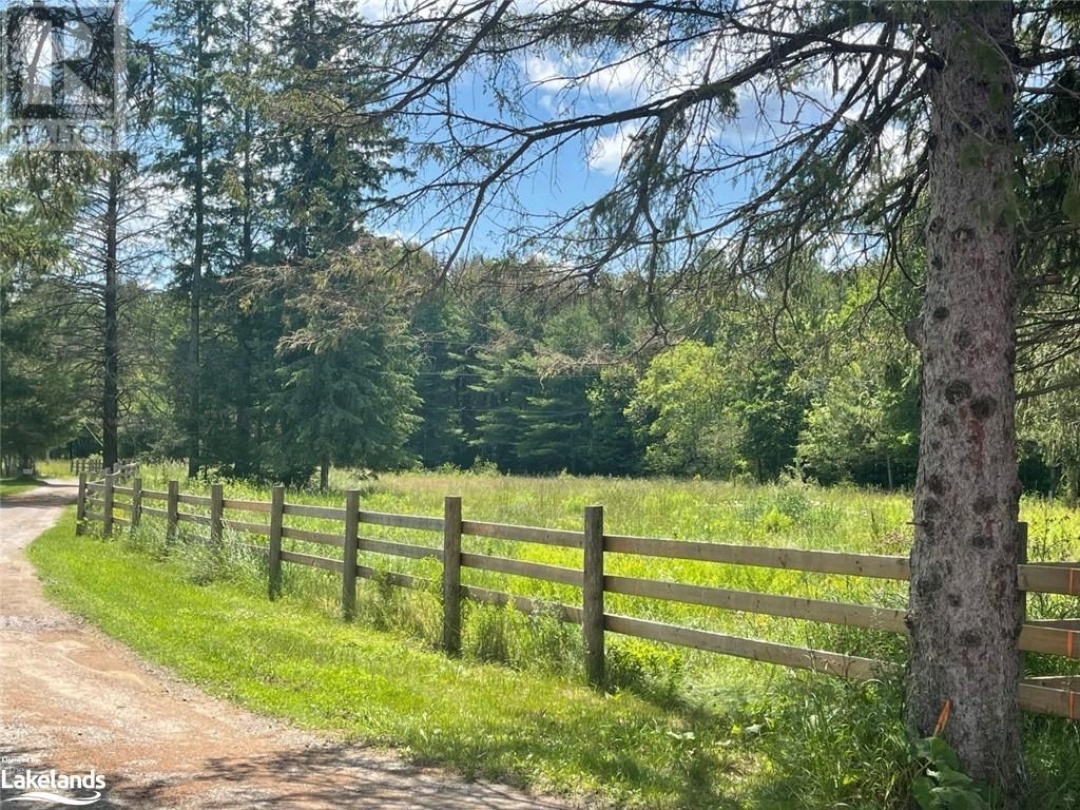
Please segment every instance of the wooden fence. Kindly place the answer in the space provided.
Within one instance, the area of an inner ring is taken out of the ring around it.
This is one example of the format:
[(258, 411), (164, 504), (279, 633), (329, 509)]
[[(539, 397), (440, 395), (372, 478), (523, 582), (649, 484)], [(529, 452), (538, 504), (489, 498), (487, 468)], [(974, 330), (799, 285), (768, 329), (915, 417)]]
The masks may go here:
[[(585, 506), (580, 530), (564, 530), (464, 520), (460, 497), (445, 497), (443, 517), (414, 516), (365, 511), (358, 491), (348, 491), (342, 508), (286, 503), (284, 487), (274, 487), (271, 502), (227, 499), (220, 484), (212, 485), (208, 497), (180, 493), (178, 481), (169, 481), (166, 491), (144, 490), (138, 476), (127, 487), (117, 486), (117, 474), (91, 483), (83, 473), (79, 481), (77, 533), (90, 521), (101, 522), (106, 536), (117, 527), (136, 527), (144, 517), (165, 520), (167, 538), (174, 541), (182, 522), (208, 527), (210, 543), (222, 543), (225, 530), (268, 537), (268, 546), (243, 545), (247, 549), (267, 556), (270, 598), (278, 596), (284, 563), (321, 568), (341, 575), (343, 616), (355, 614), (357, 578), (378, 579), (401, 587), (431, 589), (433, 581), (402, 573), (383, 573), (357, 562), (359, 551), (442, 563), (442, 647), (453, 655), (461, 650), (461, 607), (463, 598), (513, 608), (529, 614), (544, 611), (582, 627), (586, 672), (591, 683), (603, 683), (605, 633), (614, 633), (790, 667), (807, 669), (855, 679), (876, 678), (885, 663), (873, 659), (742, 637), (607, 612), (604, 603), (608, 593), (879, 631), (905, 633), (904, 610), (605, 574), (605, 559), (611, 554), (793, 570), (800, 572), (907, 581), (910, 562), (904, 557), (684, 541), (605, 534), (603, 506)], [(1080, 675), (1027, 678), (1019, 688), (1022, 709), (1080, 720)], [(463, 567), (578, 587), (582, 595), (578, 604), (549, 604), (521, 596), (462, 583)], [(581, 569), (462, 551), (463, 535), (582, 550)], [(1020, 637), (1020, 650), (1073, 659), (1080, 658), (1080, 620), (1026, 622)], [(1022, 564), (1018, 568), (1019, 585), (1026, 592), (1080, 596), (1079, 562)], [(362, 538), (361, 524), (416, 530), (440, 535), (441, 544), (432, 546)], [(281, 541), (289, 539), (341, 549), (341, 559), (284, 550)], [(285, 526), (288, 515), (342, 523), (341, 531), (319, 532)], [(225, 518), (226, 512), (260, 516), (265, 522)], [(182, 506), (201, 508), (207, 515), (181, 511)]]
[(103, 472), (103, 464), (101, 458), (72, 458), (70, 462), (70, 472), (75, 475), (85, 473), (91, 476), (100, 476)]

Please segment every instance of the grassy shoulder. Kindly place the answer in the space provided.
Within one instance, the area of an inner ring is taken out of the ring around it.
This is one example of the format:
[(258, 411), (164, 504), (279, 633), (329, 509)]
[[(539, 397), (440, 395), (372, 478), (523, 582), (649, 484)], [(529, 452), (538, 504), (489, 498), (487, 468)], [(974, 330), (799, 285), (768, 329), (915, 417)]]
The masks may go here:
[(0, 479), (0, 499), (8, 497), (32, 490), (43, 485), (43, 482), (35, 478), (26, 476), (21, 476), (17, 478)]
[(44, 580), (49, 596), (154, 662), (166, 666), (212, 693), (227, 697), (253, 710), (286, 718), (299, 726), (359, 740), (398, 747), (420, 760), (448, 764), (468, 776), (482, 776), (564, 794), (592, 794), (618, 806), (727, 808), (757, 766), (732, 731), (741, 722), (728, 716), (691, 714), (663, 708), (631, 695), (601, 695), (567, 679), (466, 660), (452, 660), (403, 637), (337, 621), (288, 597), (272, 603), (248, 583), (234, 579), (194, 584), (191, 570), (176, 558), (154, 560), (120, 543), (74, 537), (71, 513), (34, 543), (28, 553)]
[[(418, 760), (448, 765), (468, 776), (480, 776), (570, 796), (589, 796), (606, 806), (665, 808), (862, 808), (880, 810), (909, 806), (912, 766), (901, 720), (902, 686), (897, 679), (856, 684), (713, 656), (710, 668), (724, 676), (704, 679), (696, 669), (677, 690), (644, 691), (635, 669), (656, 670), (662, 681), (671, 665), (651, 649), (622, 646), (612, 637), (609, 666), (619, 665), (632, 683), (627, 690), (607, 696), (583, 687), (572, 668), (553, 675), (540, 660), (552, 652), (573, 653), (575, 640), (527, 617), (477, 609), (466, 614), (466, 658), (450, 659), (432, 649), (431, 615), (390, 587), (362, 596), (359, 621), (348, 625), (336, 617), (338, 585), (313, 579), (322, 572), (290, 567), (283, 599), (267, 601), (265, 573), (253, 560), (215, 559), (199, 541), (166, 547), (150, 530), (112, 542), (75, 536), (71, 509), (58, 526), (38, 539), (29, 550), (51, 597), (139, 652), (211, 692), (309, 729), (353, 740), (396, 747)], [(1030, 808), (1068, 808), (1080, 797), (1080, 729), (1077, 724), (1034, 716), (1028, 718), (1028, 763), (1033, 787)], [(486, 655), (516, 664), (512, 667), (478, 661)], [(517, 652), (493, 649), (509, 642)]]

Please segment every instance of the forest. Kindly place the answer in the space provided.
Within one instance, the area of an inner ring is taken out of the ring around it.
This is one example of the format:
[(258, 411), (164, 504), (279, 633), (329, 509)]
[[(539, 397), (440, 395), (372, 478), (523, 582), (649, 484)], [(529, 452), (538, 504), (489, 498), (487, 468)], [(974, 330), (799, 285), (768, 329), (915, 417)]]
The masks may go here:
[(1015, 566), (1029, 555), (1018, 504), (1023, 490), (1078, 500), (1080, 461), (1080, 12), (1063, 0), (1014, 3), (580, 0), (407, 0), (393, 5), (346, 0), (157, 0), (125, 17), (122, 4), (18, 4), (5, 10), (5, 125), (0, 189), (3, 439), (8, 468), (54, 452), (184, 460), (188, 477), (327, 488), (333, 466), (372, 471), (450, 467), (512, 473), (683, 477), (747, 482), (783, 479), (909, 489), (913, 498), (903, 722), (914, 737), (942, 737), (966, 772), (1018, 807), (1024, 787), (1020, 633), (1026, 601)]
[[(10, 467), (52, 454), (188, 459), (189, 474), (326, 485), (331, 464), (373, 470), (491, 466), (505, 472), (626, 476), (661, 475), (768, 481), (786, 475), (828, 483), (847, 481), (892, 489), (914, 484), (919, 441), (919, 363), (903, 329), (919, 310), (925, 267), (924, 251), (906, 244), (902, 264), (872, 254), (833, 256), (806, 247), (779, 275), (750, 275), (721, 250), (701, 250), (688, 270), (667, 280), (623, 262), (584, 273), (553, 248), (525, 253), (489, 248), (449, 262), (437, 250), (369, 226), (366, 217), (410, 171), (403, 155), (406, 136), (382, 120), (357, 122), (330, 113), (362, 107), (373, 88), (349, 74), (366, 55), (349, 46), (360, 12), (352, 3), (275, 4), (254, 0), (216, 6), (194, 0), (161, 0), (145, 21), (126, 30), (123, 134), (107, 152), (41, 150), (31, 137), (12, 139), (0, 180), (4, 453)], [(1024, 293), (1018, 372), (1020, 476), (1027, 490), (1076, 494), (1080, 470), (1080, 410), (1073, 388), (1079, 369), (1069, 333), (1046, 336), (1047, 313), (1070, 313), (1075, 289), (1052, 281)], [(1064, 181), (1048, 168), (1045, 193)]]

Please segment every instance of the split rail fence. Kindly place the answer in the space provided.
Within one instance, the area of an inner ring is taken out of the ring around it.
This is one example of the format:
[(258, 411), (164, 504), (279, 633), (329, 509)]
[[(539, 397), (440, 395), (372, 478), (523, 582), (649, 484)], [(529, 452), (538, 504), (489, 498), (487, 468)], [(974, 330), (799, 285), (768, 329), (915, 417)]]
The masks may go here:
[(103, 473), (103, 466), (101, 458), (92, 458), (85, 457), (81, 458), (72, 458), (70, 461), (70, 472), (74, 474), (86, 473), (90, 475), (99, 476)]
[[(862, 680), (877, 677), (885, 663), (874, 659), (737, 636), (606, 612), (605, 594), (616, 594), (878, 631), (905, 633), (904, 610), (605, 574), (605, 560), (610, 554), (784, 569), (808, 573), (907, 581), (910, 563), (905, 557), (648, 538), (605, 533), (603, 506), (585, 506), (580, 531), (464, 520), (460, 497), (446, 497), (441, 518), (364, 511), (358, 491), (348, 491), (342, 508), (286, 503), (284, 487), (274, 487), (271, 502), (226, 499), (222, 485), (213, 484), (208, 497), (181, 493), (177, 481), (169, 481), (166, 491), (145, 490), (138, 476), (127, 486), (118, 486), (121, 473), (106, 474), (103, 481), (90, 482), (80, 474), (76, 531), (83, 532), (87, 521), (101, 522), (106, 537), (118, 527), (136, 527), (144, 517), (165, 520), (167, 538), (175, 540), (182, 522), (208, 527), (210, 543), (222, 543), (225, 531), (268, 537), (268, 546), (243, 545), (267, 557), (271, 599), (280, 592), (283, 564), (303, 565), (338, 573), (341, 577), (343, 615), (350, 619), (356, 612), (357, 578), (377, 579), (405, 588), (431, 589), (432, 581), (408, 574), (381, 572), (357, 562), (360, 551), (442, 563), (442, 646), (450, 655), (460, 653), (462, 599), (512, 607), (531, 615), (541, 610), (582, 627), (586, 673), (591, 683), (603, 683), (605, 633), (613, 633), (789, 667), (806, 669)], [(1020, 707), (1028, 711), (1080, 720), (1080, 676), (1049, 676), (1025, 679), (1020, 688)], [(555, 604), (462, 583), (463, 567), (512, 575), (581, 588), (579, 605)], [(462, 551), (462, 536), (562, 547), (583, 551), (581, 569)], [(1080, 658), (1080, 620), (1027, 621), (1020, 636), (1020, 650), (1073, 659)], [(1024, 592), (1080, 596), (1080, 562), (1019, 564), (1019, 585)], [(362, 538), (363, 524), (429, 532), (442, 537), (439, 547)], [(341, 559), (285, 550), (281, 541), (294, 540), (341, 549)], [(330, 533), (285, 526), (289, 516), (340, 522), (342, 530)], [(265, 522), (225, 518), (226, 512), (259, 515)], [(180, 511), (185, 506), (201, 509), (206, 515)]]

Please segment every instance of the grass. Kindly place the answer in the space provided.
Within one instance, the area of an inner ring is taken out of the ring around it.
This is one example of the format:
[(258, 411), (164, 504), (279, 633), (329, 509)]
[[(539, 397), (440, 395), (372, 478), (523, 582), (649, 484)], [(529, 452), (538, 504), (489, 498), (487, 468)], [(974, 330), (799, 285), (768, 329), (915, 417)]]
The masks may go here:
[(73, 480), (79, 477), (71, 472), (71, 461), (66, 459), (54, 459), (43, 461), (40, 460), (36, 462), (36, 468), (39, 475), (43, 478)]
[(236, 572), (207, 583), (197, 566), (173, 557), (153, 560), (127, 545), (73, 537), (71, 514), (34, 544), (29, 554), (44, 575), (49, 595), (152, 660), (169, 667), (215, 694), (225, 696), (260, 712), (286, 717), (300, 726), (401, 748), (417, 759), (451, 765), (466, 775), (505, 779), (543, 792), (592, 793), (618, 806), (673, 807), (728, 807), (751, 769), (749, 755), (730, 732), (738, 720), (723, 714), (693, 715), (659, 707), (632, 695), (601, 695), (563, 677), (444, 657), (412, 639), (334, 620), (296, 597), (268, 603), (258, 584)]
[[(60, 600), (151, 657), (216, 692), (309, 727), (406, 748), (412, 755), (461, 770), (567, 794), (584, 791), (618, 807), (903, 807), (909, 779), (898, 679), (855, 684), (609, 635), (609, 667), (616, 692), (605, 698), (582, 688), (578, 630), (551, 619), (469, 604), (465, 613), (465, 657), (452, 662), (432, 651), (439, 634), (439, 603), (435, 593), (405, 591), (376, 582), (362, 582), (357, 623), (340, 623), (338, 577), (301, 566), (286, 566), (285, 597), (272, 605), (265, 600), (265, 570), (235, 543), (213, 552), (199, 541), (166, 548), (156, 520), (120, 544), (70, 538), (70, 523), (35, 544), (32, 554)], [(694, 482), (554, 478), (518, 479), (474, 475), (390, 476), (371, 483), (336, 471), (334, 484), (362, 488), (364, 509), (437, 516), (444, 494), (461, 494), (466, 518), (577, 529), (586, 503), (605, 503), (608, 532), (894, 554), (907, 553), (910, 503), (904, 496), (801, 486), (753, 487)], [(819, 575), (660, 560), (613, 559), (614, 572), (866, 603), (903, 604), (902, 585)], [(896, 660), (905, 654), (896, 637), (629, 599), (613, 608), (643, 617)], [(1042, 717), (1028, 717), (1028, 761), (1032, 779), (1031, 807), (1072, 808), (1080, 795), (1080, 735), (1075, 724)], [(1029, 522), (1033, 558), (1074, 559), (1080, 556), (1080, 515), (1044, 501), (1024, 500), (1022, 517)], [(467, 537), (465, 549), (579, 567), (581, 553)], [(576, 590), (468, 570), (472, 583), (574, 604)], [(1031, 615), (1080, 615), (1077, 599), (1033, 597)], [(361, 562), (426, 576), (437, 584), (438, 565), (369, 558)], [(434, 536), (364, 526), (364, 534), (435, 545)], [(227, 497), (267, 500), (266, 491), (229, 482)], [(288, 500), (341, 505), (341, 495), (290, 494)], [(1029, 655), (1033, 670), (1064, 669), (1072, 662)], [(142, 474), (146, 488), (162, 489), (170, 471), (149, 469)], [(334, 523), (290, 518), (296, 527), (340, 532)], [(330, 547), (293, 543), (307, 553), (334, 554)], [(90, 554), (103, 566), (81, 565)]]
[[(454, 473), (391, 475), (375, 481), (357, 479), (349, 471), (335, 470), (331, 481), (336, 493), (289, 492), (287, 501), (342, 506), (344, 488), (361, 488), (363, 509), (413, 515), (441, 515), (445, 495), (461, 495), (465, 519), (579, 530), (585, 505), (604, 504), (606, 532), (768, 546), (907, 555), (912, 538), (910, 496), (840, 487), (827, 489), (791, 482), (767, 487), (696, 481), (555, 477), (528, 478)], [(906, 603), (906, 583), (770, 569), (608, 554), (605, 573), (751, 591), (902, 608)], [(605, 606), (611, 612), (765, 640), (876, 657), (903, 657), (902, 642), (886, 634), (848, 633), (801, 621), (609, 594)], [(674, 677), (703, 696), (761, 689), (761, 668), (734, 658), (612, 637), (616, 668), (626, 663), (631, 671), (662, 672), (667, 688)], [(1032, 560), (1080, 559), (1080, 513), (1040, 499), (1024, 499), (1022, 518), (1028, 521)], [(377, 626), (402, 626), (434, 644), (439, 638), (438, 616), (432, 616), (433, 600), (364, 585), (359, 596)], [(515, 663), (532, 656), (532, 649), (514, 649), (515, 619), (475, 609), (480, 629), (466, 623), (475, 652), (484, 659)], [(552, 602), (580, 605), (580, 591), (572, 587), (468, 569), (463, 572), (464, 583)], [(581, 570), (581, 551), (466, 536), (462, 548), (468, 552), (522, 559)], [(286, 565), (295, 585), (336, 613), (339, 597), (334, 578)], [(379, 570), (402, 572), (438, 580), (439, 565), (361, 553), (360, 563)], [(1031, 617), (1050, 618), (1080, 614), (1078, 600), (1055, 596), (1036, 596), (1031, 599)], [(437, 535), (364, 525), (362, 535), (433, 547), (442, 542)], [(269, 501), (269, 490), (241, 482), (226, 482), (227, 497)], [(182, 478), (184, 470), (178, 467), (145, 469), (144, 486), (162, 491), (168, 478)], [(300, 529), (340, 533), (341, 523), (291, 517), (285, 523)], [(341, 558), (339, 550), (288, 540), (286, 546), (305, 553)], [(566, 663), (565, 645), (555, 644), (553, 661)], [(265, 517), (236, 513), (230, 516), (249, 521)], [(183, 489), (206, 491), (205, 481)]]
[(0, 479), (0, 499), (22, 493), (36, 488), (42, 486), (43, 482), (31, 476), (18, 476), (20, 477), (5, 479)]

